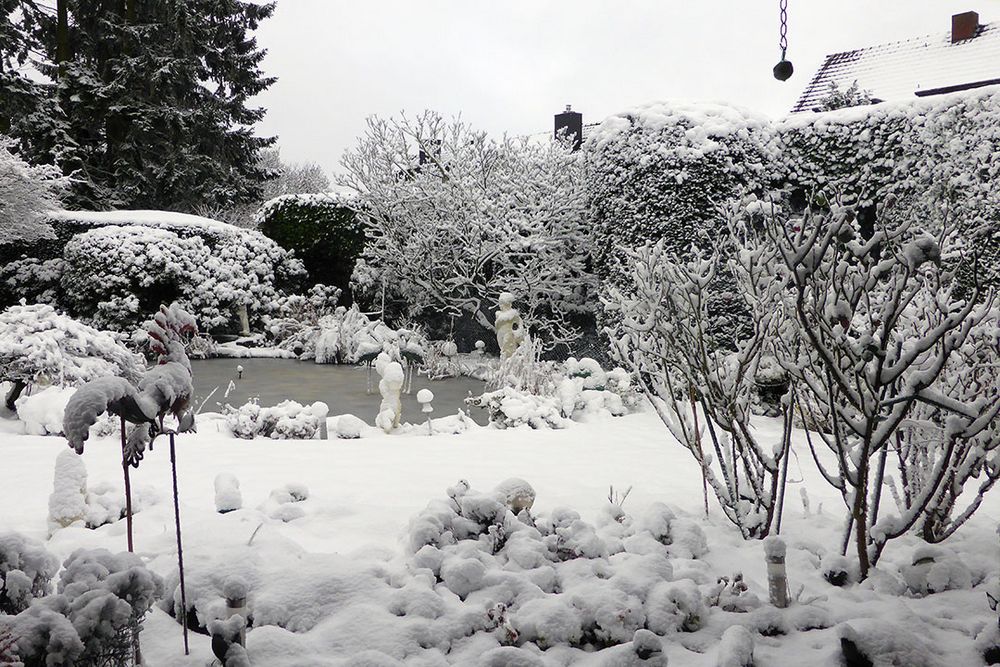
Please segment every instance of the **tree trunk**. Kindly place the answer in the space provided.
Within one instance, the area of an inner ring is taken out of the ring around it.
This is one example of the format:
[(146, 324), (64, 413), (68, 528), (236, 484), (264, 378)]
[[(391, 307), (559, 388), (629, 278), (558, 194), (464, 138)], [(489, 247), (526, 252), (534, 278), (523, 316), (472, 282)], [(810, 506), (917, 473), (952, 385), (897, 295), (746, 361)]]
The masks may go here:
[(22, 380), (14, 380), (11, 388), (6, 397), (5, 402), (7, 408), (12, 411), (16, 410), (15, 402), (20, 396), (27, 384)]
[(69, 21), (68, 0), (57, 0), (56, 62), (59, 69), (60, 76), (65, 73), (66, 63), (71, 59), (69, 35)]
[(859, 566), (859, 580), (862, 581), (867, 578), (870, 567), (870, 562), (867, 549), (868, 535), (868, 503), (867, 499), (868, 485), (868, 459), (864, 457), (858, 469), (859, 486), (855, 490), (855, 496), (852, 510), (855, 526), (855, 535)]

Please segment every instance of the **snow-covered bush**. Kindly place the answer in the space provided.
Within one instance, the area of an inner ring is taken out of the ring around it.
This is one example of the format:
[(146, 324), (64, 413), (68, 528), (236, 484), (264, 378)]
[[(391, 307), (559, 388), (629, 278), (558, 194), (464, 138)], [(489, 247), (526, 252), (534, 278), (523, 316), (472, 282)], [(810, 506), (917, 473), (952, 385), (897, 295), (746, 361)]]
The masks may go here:
[(244, 439), (263, 437), (275, 439), (310, 439), (315, 437), (321, 425), (321, 418), (327, 416), (325, 406), (320, 410), (317, 404), (304, 406), (294, 401), (286, 400), (273, 407), (261, 407), (255, 400), (236, 408), (226, 405), (224, 409), (225, 422), (227, 427), (234, 436)]
[(605, 372), (595, 360), (587, 358), (578, 359), (571, 357), (561, 364), (553, 362), (541, 362), (536, 359), (530, 343), (525, 342), (509, 359), (502, 361), (489, 383), (500, 388), (466, 400), (467, 404), (487, 409), (491, 424), (498, 428), (509, 428), (526, 424), (534, 428), (564, 428), (574, 421), (583, 421), (600, 416), (621, 416), (638, 408), (640, 396), (627, 372), (619, 367)]
[(33, 599), (44, 596), (49, 592), (51, 581), (59, 569), (58, 560), (40, 543), (14, 532), (0, 533), (0, 594), (0, 614), (16, 614), (27, 608)]
[[(35, 302), (53, 303), (71, 311), (74, 315), (124, 331), (139, 323), (143, 314), (161, 303), (179, 300), (195, 311), (206, 328), (222, 327), (234, 318), (233, 308), (246, 305), (253, 320), (271, 311), (274, 299), (304, 277), (302, 263), (261, 233), (196, 216), (162, 211), (121, 211), (99, 212), (51, 212), (47, 219), (57, 233), (52, 243), (26, 246), (21, 254), (11, 257), (11, 265), (0, 270), (0, 278), (9, 294)], [(122, 248), (115, 247), (115, 238), (122, 239)]]
[(18, 656), (27, 666), (127, 664), (133, 657), (144, 617), (163, 592), (162, 582), (158, 576), (148, 570), (137, 555), (126, 553), (114, 554), (102, 549), (77, 549), (64, 562), (56, 594), (37, 598), (13, 619)]
[[(770, 296), (774, 281), (767, 283), (759, 257), (739, 253), (727, 239), (737, 238), (740, 230), (731, 223), (720, 235), (714, 253), (693, 250), (688, 260), (677, 259), (664, 240), (631, 252), (633, 273), (626, 288), (609, 287), (604, 309), (614, 314), (607, 332), (612, 343), (612, 356), (641, 380), (641, 388), (674, 438), (690, 451), (701, 468), (707, 486), (711, 487), (727, 516), (746, 537), (764, 538), (770, 531), (779, 491), (780, 463), (789, 450), (791, 413), (786, 407), (782, 412), (786, 427), (779, 443), (765, 443), (750, 425), (751, 407), (757, 388), (756, 379), (762, 358), (773, 357), (778, 317)], [(745, 338), (735, 351), (728, 349), (713, 332), (711, 310), (714, 295), (731, 290), (733, 276), (742, 279), (735, 283), (736, 297), (751, 316)]]
[(10, 307), (0, 314), (0, 381), (13, 381), (15, 390), (7, 400), (9, 408), (14, 409), (13, 402), (26, 384), (73, 386), (104, 376), (122, 376), (134, 381), (142, 369), (142, 357), (129, 351), (109, 334), (80, 323), (47, 305), (20, 305)]
[[(801, 391), (814, 397), (806, 406), (821, 413), (810, 421), (829, 425), (808, 442), (833, 452), (836, 466), (819, 465), (824, 478), (841, 492), (855, 527), (854, 536), (861, 580), (865, 578), (889, 540), (899, 537), (921, 522), (928, 539), (944, 539), (978, 508), (982, 496), (1000, 477), (996, 432), (1000, 409), (1000, 395), (996, 390), (997, 329), (998, 307), (994, 293), (975, 291), (963, 299), (952, 267), (967, 250), (955, 212), (938, 206), (920, 217), (882, 215), (883, 224), (865, 233), (853, 209), (834, 205), (829, 210), (807, 210), (800, 216), (772, 214), (742, 240), (741, 256), (752, 258), (772, 295), (774, 311), (784, 311), (788, 332), (774, 338), (784, 344), (777, 357)], [(898, 515), (881, 504), (889, 448), (902, 450)], [(973, 496), (960, 515), (950, 516), (962, 491)], [(965, 483), (975, 475), (982, 480), (977, 486)], [(931, 437), (926, 445), (915, 439)]]
[(604, 120), (584, 143), (594, 236), (594, 259), (602, 290), (627, 287), (632, 282), (630, 251), (661, 241), (667, 254), (684, 255), (693, 244), (707, 249), (715, 239), (715, 226), (720, 217), (720, 207), (745, 190), (765, 190), (775, 153), (770, 144), (773, 130), (767, 118), (741, 108), (716, 104), (661, 102), (640, 106), (611, 116)]
[(405, 328), (393, 329), (380, 320), (371, 320), (355, 306), (349, 308), (338, 307), (325, 314), (318, 310), (306, 311), (300, 316), (270, 318), (265, 326), (265, 331), (276, 346), (293, 353), (303, 360), (313, 359), (317, 363), (358, 363), (362, 361), (371, 361), (375, 355), (387, 348), (400, 362), (406, 358), (416, 361), (424, 357), (428, 344), (421, 331)]
[(343, 158), (345, 173), (340, 182), (359, 194), (349, 202), (366, 226), (367, 238), (362, 261), (355, 268), (355, 297), (368, 285), (373, 288), (368, 300), (380, 297), (383, 283), (391, 299), (401, 299), (408, 314), (444, 331), (452, 318), (470, 320), (487, 330), (493, 330), (492, 311), (501, 292), (517, 293), (528, 328), (540, 336), (546, 348), (572, 343), (580, 334), (579, 324), (593, 311), (594, 278), (588, 266), (590, 252), (582, 158), (563, 143), (511, 138), (493, 140), (459, 120), (449, 121), (428, 110), (412, 118), (391, 119), (369, 118), (366, 135)]
[(75, 235), (64, 248), (64, 270), (61, 279), (65, 300), (73, 312), (92, 319), (101, 326), (122, 329), (138, 323), (144, 314), (162, 303), (177, 301), (193, 312), (206, 329), (224, 326), (233, 320), (234, 307), (246, 305), (252, 314), (271, 310), (281, 277), (275, 273), (288, 259), (288, 253), (258, 233), (245, 230), (219, 235), (213, 244), (196, 234), (182, 234), (167, 228), (134, 226), (102, 226)]

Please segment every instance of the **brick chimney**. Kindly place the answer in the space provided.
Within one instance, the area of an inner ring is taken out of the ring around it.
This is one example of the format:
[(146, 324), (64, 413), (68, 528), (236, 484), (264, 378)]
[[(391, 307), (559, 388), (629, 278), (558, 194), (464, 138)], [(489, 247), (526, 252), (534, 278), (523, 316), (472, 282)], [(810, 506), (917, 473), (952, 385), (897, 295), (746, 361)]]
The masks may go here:
[(978, 12), (971, 11), (960, 14), (952, 15), (952, 21), (951, 42), (954, 43), (976, 37), (980, 26)]
[(572, 150), (577, 151), (582, 144), (583, 132), (583, 117), (581, 113), (572, 111), (571, 105), (567, 105), (564, 113), (556, 114), (554, 118), (554, 136), (558, 137), (561, 131), (565, 131), (566, 135), (572, 140)]

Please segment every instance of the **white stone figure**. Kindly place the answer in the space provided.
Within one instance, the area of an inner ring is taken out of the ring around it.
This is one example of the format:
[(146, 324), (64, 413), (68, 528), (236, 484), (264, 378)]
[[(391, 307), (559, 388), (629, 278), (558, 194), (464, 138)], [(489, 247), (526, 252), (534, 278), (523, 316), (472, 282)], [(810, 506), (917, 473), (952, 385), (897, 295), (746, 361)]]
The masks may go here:
[(510, 358), (525, 338), (525, 333), (522, 319), (518, 311), (513, 308), (514, 295), (508, 292), (504, 292), (499, 295), (500, 308), (496, 313), (496, 319), (495, 323), (497, 339), (502, 359)]
[(405, 380), (405, 375), (400, 362), (383, 360), (381, 353), (376, 361), (376, 369), (382, 377), (379, 383), (379, 390), (382, 397), (379, 412), (375, 419), (376, 425), (387, 433), (399, 427), (402, 409), (400, 396)]

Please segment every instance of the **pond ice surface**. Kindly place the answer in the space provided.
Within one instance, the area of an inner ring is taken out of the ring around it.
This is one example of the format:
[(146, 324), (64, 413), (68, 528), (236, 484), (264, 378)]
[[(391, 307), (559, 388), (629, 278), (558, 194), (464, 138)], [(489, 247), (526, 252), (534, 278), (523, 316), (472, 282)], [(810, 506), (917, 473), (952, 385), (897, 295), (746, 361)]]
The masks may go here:
[[(371, 369), (371, 393), (366, 392), (369, 369), (363, 366), (320, 364), (294, 360), (222, 358), (192, 361), (195, 390), (194, 406), (199, 407), (217, 386), (202, 410), (216, 413), (227, 403), (236, 407), (256, 397), (262, 406), (273, 406), (284, 400), (293, 400), (304, 405), (320, 400), (329, 406), (331, 416), (351, 413), (372, 424), (380, 402), (377, 373)], [(416, 396), (419, 389), (428, 388), (434, 393), (434, 417), (450, 415), (462, 409), (480, 424), (487, 423), (485, 410), (464, 405), (466, 396), (482, 394), (486, 385), (481, 381), (465, 377), (433, 381), (421, 376), (414, 376), (411, 393), (402, 395), (404, 419), (413, 422), (422, 421)], [(237, 366), (243, 366), (242, 380), (238, 378)], [(235, 388), (229, 389), (230, 380)]]

